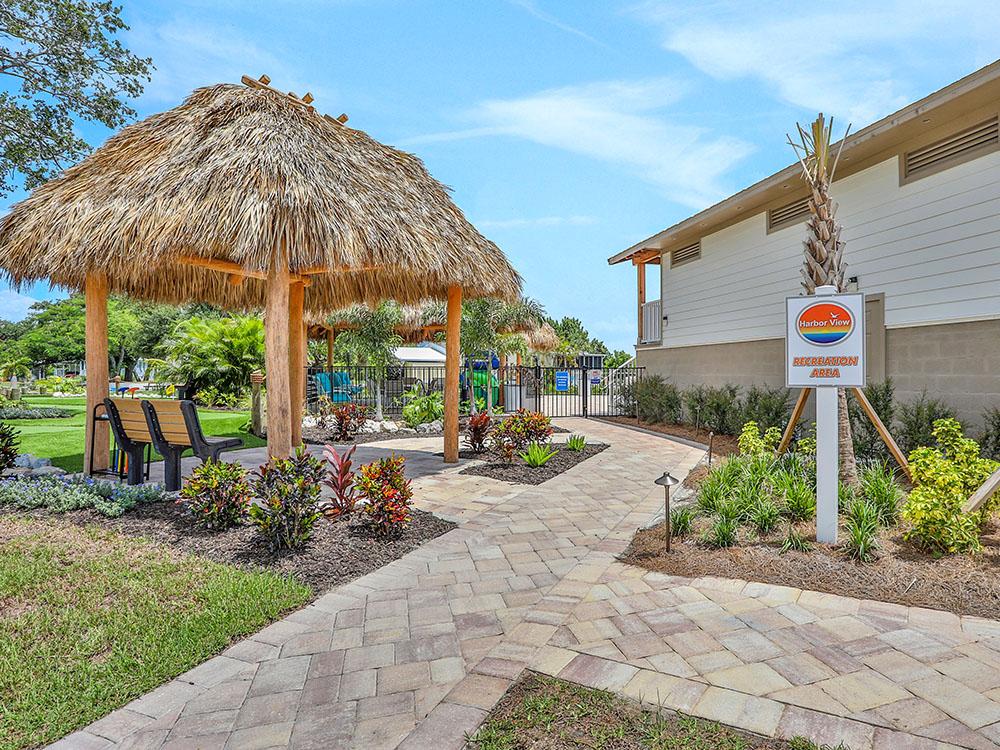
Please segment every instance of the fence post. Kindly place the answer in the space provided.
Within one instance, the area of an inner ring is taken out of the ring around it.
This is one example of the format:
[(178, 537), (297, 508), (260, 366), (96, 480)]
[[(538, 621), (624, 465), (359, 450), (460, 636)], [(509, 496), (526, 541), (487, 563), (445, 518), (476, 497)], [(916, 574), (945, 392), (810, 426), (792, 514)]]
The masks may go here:
[(581, 383), (582, 413), (584, 418), (588, 418), (588, 407), (589, 385), (588, 369), (584, 367), (581, 370)]

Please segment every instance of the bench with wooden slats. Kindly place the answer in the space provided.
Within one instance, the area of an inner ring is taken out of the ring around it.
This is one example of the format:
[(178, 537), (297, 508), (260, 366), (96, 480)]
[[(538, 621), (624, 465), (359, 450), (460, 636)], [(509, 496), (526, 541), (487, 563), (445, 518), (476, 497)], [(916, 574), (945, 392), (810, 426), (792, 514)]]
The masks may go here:
[[(150, 399), (149, 402), (155, 410), (163, 437), (170, 445), (185, 448), (192, 447), (192, 442), (180, 406), (181, 401), (170, 399)], [(142, 401), (134, 400), (135, 408), (138, 417), (141, 421), (148, 437), (150, 435), (147, 421), (141, 406)]]
[(133, 442), (148, 444), (152, 442), (146, 419), (141, 407), (141, 401), (133, 399), (115, 398), (109, 398), (116, 408), (125, 434)]

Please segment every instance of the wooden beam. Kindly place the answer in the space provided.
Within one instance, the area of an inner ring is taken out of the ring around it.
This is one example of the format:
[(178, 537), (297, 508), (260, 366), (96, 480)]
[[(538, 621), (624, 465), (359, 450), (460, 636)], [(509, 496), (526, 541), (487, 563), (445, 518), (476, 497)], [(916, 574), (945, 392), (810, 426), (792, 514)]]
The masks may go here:
[(289, 310), (290, 282), (286, 256), (283, 251), (268, 276), (265, 321), (265, 342), (267, 401), (267, 444), (269, 457), (286, 458), (291, 455), (292, 440), (291, 429), (291, 400), (289, 378)]
[(318, 275), (330, 273), (340, 273), (363, 272), (386, 270), (390, 267), (380, 264), (371, 264), (373, 265), (356, 266), (346, 265), (334, 266), (318, 265), (295, 270), (295, 273), (301, 276)]
[(444, 462), (453, 463), (458, 462), (459, 442), (459, 396), (460, 337), (462, 306), (462, 287), (455, 285), (448, 288), (447, 303), (446, 363), (444, 403)]
[(1000, 469), (997, 469), (976, 491), (966, 502), (962, 509), (964, 513), (970, 513), (976, 511), (1000, 489)]
[[(268, 274), (264, 272), (245, 268), (237, 263), (220, 259), (208, 258), (197, 256), (183, 255), (176, 258), (182, 264), (198, 267), (229, 274), (229, 282), (235, 285), (241, 283), (243, 278), (251, 278), (265, 280), (269, 278)], [(312, 283), (307, 279), (303, 278), (297, 274), (289, 274), (289, 282), (301, 283), (308, 286)], [(238, 281), (233, 277), (241, 277)]]
[(912, 477), (907, 460), (877, 413), (868, 400), (861, 388), (854, 387), (852, 390), (856, 398), (891, 454), (910, 481), (912, 481)]
[(639, 252), (632, 256), (632, 261), (633, 265), (637, 265), (645, 263), (659, 263), (662, 251), (658, 249), (646, 249)]
[(106, 275), (98, 273), (87, 273), (85, 279), (85, 330), (86, 394), (84, 473), (89, 475), (94, 471), (107, 469), (110, 464), (109, 437), (109, 422), (100, 422), (96, 424), (92, 421), (95, 408), (109, 395), (108, 318), (108, 285)]
[(303, 317), (304, 297), (304, 284), (292, 282), (289, 286), (289, 311), (288, 315), (289, 351), (288, 367), (289, 371), (291, 441), (293, 449), (302, 444), (302, 423), (305, 394), (305, 362), (304, 353), (305, 333)]
[(777, 454), (781, 455), (788, 449), (796, 426), (802, 415), (812, 388), (803, 388), (800, 392), (794, 407), (790, 418), (777, 449)]

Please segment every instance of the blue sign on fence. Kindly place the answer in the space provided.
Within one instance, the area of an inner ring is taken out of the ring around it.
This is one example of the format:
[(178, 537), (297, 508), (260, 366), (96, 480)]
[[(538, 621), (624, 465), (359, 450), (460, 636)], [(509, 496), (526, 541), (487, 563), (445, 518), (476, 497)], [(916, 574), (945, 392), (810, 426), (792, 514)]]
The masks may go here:
[(558, 392), (568, 392), (569, 388), (569, 372), (564, 370), (555, 372), (555, 390)]

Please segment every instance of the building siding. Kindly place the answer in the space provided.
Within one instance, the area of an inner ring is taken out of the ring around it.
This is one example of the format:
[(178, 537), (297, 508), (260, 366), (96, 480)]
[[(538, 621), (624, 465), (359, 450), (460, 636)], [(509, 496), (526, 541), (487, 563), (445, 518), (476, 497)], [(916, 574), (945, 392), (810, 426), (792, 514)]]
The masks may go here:
[[(838, 215), (843, 224), (849, 276), (860, 276), (860, 291), (885, 293), (885, 322), (888, 329), (1000, 317), (1000, 153), (993, 153), (900, 187), (896, 157), (836, 182), (832, 192), (840, 206)], [(664, 309), (663, 347), (672, 348), (772, 339), (783, 336), (785, 297), (799, 291), (799, 270), (804, 226), (800, 224), (768, 234), (764, 213), (702, 238), (702, 258), (671, 270), (668, 257), (663, 258), (661, 284)]]

